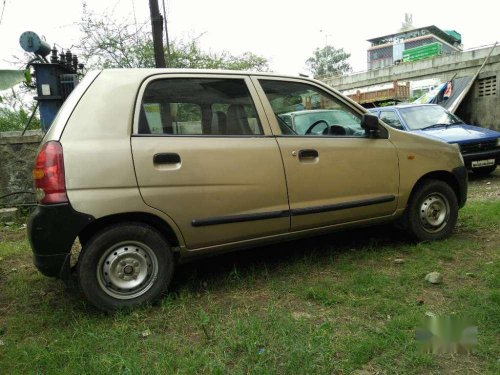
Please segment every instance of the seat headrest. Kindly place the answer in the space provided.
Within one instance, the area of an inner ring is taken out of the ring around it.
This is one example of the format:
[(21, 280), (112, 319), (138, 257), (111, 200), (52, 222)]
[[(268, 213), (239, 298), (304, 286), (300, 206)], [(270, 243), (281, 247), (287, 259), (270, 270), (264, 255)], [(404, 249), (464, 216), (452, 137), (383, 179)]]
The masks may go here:
[(228, 107), (227, 114), (227, 134), (237, 135), (242, 134), (252, 134), (249, 124), (248, 120), (247, 115), (243, 106), (238, 104), (233, 104)]

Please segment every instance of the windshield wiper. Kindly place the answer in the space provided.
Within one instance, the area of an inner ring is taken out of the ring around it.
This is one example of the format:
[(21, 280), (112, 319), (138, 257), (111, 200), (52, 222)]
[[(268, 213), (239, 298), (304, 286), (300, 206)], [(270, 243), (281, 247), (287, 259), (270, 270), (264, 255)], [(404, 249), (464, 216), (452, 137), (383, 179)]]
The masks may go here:
[(433, 128), (442, 127), (446, 127), (451, 124), (437, 123), (439, 124), (435, 124), (428, 126), (425, 127), (420, 129), (421, 130), (425, 130)]

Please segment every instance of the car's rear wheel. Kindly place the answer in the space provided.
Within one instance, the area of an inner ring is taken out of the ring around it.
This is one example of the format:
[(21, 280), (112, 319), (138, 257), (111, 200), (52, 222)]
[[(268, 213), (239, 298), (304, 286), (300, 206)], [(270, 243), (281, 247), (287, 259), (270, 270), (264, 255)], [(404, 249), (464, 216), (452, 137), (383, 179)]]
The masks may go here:
[(458, 214), (458, 204), (456, 195), (452, 188), (445, 182), (438, 180), (426, 180), (418, 186), (412, 195), (408, 204), (408, 230), (412, 237), (418, 241), (425, 241), (438, 240), (446, 237), (450, 235), (456, 223)]
[(484, 177), (487, 176), (493, 172), (494, 172), (497, 166), (495, 165), (493, 166), (491, 166), (473, 169), (473, 173), (478, 176)]
[(99, 309), (106, 311), (111, 311), (134, 307), (148, 302), (152, 302), (165, 292), (173, 275), (174, 263), (171, 249), (161, 234), (151, 227), (140, 223), (125, 223), (112, 226), (102, 231), (90, 239), (83, 249), (78, 263), (77, 272), (80, 287), (88, 300)]

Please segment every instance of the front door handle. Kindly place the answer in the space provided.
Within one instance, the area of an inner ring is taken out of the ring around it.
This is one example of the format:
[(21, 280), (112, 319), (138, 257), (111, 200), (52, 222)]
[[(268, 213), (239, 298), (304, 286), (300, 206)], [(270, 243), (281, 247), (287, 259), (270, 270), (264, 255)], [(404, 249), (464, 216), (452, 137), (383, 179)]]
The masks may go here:
[(153, 163), (156, 165), (161, 164), (177, 164), (181, 162), (181, 159), (178, 153), (159, 153), (154, 155), (153, 159)]
[(314, 159), (319, 157), (319, 154), (317, 150), (311, 149), (305, 149), (299, 151), (299, 159), (302, 160), (307, 160)]

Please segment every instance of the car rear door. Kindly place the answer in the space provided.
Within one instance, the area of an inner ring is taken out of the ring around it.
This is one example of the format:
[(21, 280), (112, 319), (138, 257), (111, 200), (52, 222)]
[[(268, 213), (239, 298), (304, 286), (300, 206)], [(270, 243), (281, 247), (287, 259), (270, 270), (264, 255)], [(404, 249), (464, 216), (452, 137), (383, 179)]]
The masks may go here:
[[(396, 211), (399, 186), (399, 171), (397, 150), (387, 136), (376, 138), (368, 136), (360, 126), (361, 113), (346, 101), (312, 82), (295, 79), (255, 77), (253, 81), (261, 98), (273, 131), (277, 135), (277, 139), (282, 155), (286, 173), (291, 215), (291, 230), (295, 231), (388, 216)], [(279, 114), (297, 110), (297, 103), (302, 104), (304, 113), (313, 113), (314, 123), (309, 125), (310, 134), (292, 134), (288, 131), (283, 131), (286, 126), (280, 119)], [(317, 120), (319, 112), (342, 112), (344, 116), (334, 116), (343, 119), (338, 123), (330, 125), (332, 134), (321, 134), (320, 127), (325, 127), (325, 121)]]
[(284, 172), (280, 151), (267, 123), (261, 120), (264, 112), (260, 102), (254, 100), (256, 94), (249, 77), (238, 75), (170, 75), (155, 75), (145, 81), (140, 90), (135, 111), (134, 133), (131, 138), (132, 150), (138, 184), (145, 203), (169, 215), (181, 229), (188, 250), (282, 233), (289, 230), (289, 210)]

